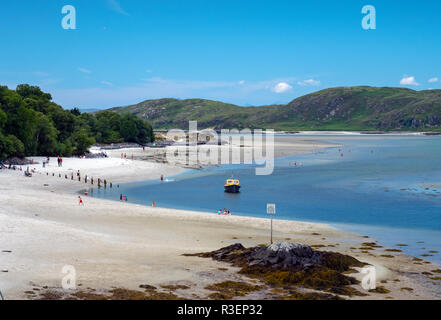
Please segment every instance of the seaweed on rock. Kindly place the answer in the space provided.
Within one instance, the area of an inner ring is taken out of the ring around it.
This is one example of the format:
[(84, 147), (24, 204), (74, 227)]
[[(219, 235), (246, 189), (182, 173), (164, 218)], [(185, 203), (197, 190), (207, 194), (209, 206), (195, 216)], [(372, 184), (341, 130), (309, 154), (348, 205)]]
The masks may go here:
[(344, 272), (349, 271), (353, 267), (363, 267), (365, 264), (350, 256), (334, 252), (316, 251), (309, 246), (296, 243), (281, 242), (268, 246), (261, 246), (245, 248), (242, 244), (238, 243), (210, 252), (194, 254), (186, 254), (186, 256), (195, 256), (208, 258), (229, 263), (242, 269), (238, 273), (260, 280), (273, 287), (290, 288), (294, 286), (323, 291), (350, 296), (356, 295), (360, 296), (366, 295), (349, 286), (359, 283), (355, 278), (345, 275)]

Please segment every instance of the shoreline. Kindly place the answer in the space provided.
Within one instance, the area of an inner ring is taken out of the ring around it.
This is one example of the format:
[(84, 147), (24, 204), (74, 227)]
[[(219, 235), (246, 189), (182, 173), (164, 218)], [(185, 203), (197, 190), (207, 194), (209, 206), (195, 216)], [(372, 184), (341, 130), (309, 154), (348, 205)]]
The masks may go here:
[[(186, 253), (208, 252), (238, 242), (247, 247), (269, 242), (269, 230), (268, 219), (242, 216), (220, 216), (203, 212), (151, 207), (129, 203), (86, 197), (84, 207), (78, 206), (75, 193), (86, 183), (77, 181), (66, 183), (64, 178), (36, 173), (32, 178), (23, 177), (22, 172), (7, 171), (0, 174), (8, 179), (9, 185), (1, 185), (0, 201), (4, 204), (0, 209), (0, 252), (3, 262), (1, 268), (8, 269), (7, 273), (0, 273), (0, 288), (7, 299), (36, 298), (24, 292), (40, 286), (59, 287), (63, 265), (73, 265), (77, 270), (79, 284), (99, 290), (114, 287), (137, 289), (141, 283), (158, 286), (172, 284), (187, 284), (191, 289), (178, 291), (179, 295), (191, 299), (205, 298), (207, 294), (206, 285), (225, 280), (242, 279), (235, 268), (221, 271), (222, 263), (204, 259), (181, 256)], [(437, 264), (422, 261), (415, 262), (412, 257), (396, 252), (387, 252), (387, 248), (362, 249), (365, 242), (375, 242), (375, 239), (334, 228), (327, 224), (275, 219), (274, 224), (274, 236), (276, 241), (288, 241), (304, 243), (320, 250), (330, 250), (351, 255), (362, 261), (375, 265), (378, 270), (378, 286), (383, 280), (390, 291), (387, 295), (373, 293), (361, 299), (381, 299), (387, 296), (397, 299), (441, 299), (441, 293), (423, 273), (440, 268)], [(183, 172), (181, 168), (136, 160), (107, 159), (66, 159), (63, 170), (73, 170), (81, 162), (82, 169), (96, 175), (103, 174), (117, 182), (130, 181), (147, 177), (157, 179), (163, 171), (172, 174)], [(402, 290), (403, 286), (413, 291)]]
[(432, 131), (434, 132), (428, 131), (402, 131), (404, 132), (398, 131), (355, 131), (331, 131), (327, 130), (319, 131), (304, 131), (300, 130), (297, 132), (293, 133), (290, 131), (285, 131), (275, 132), (275, 134), (281, 133), (286, 134), (291, 134), (296, 135), (300, 134), (309, 135), (361, 135), (365, 136), (374, 135), (390, 136), (393, 135), (412, 136), (416, 135), (417, 136), (434, 136), (441, 135), (441, 131)]
[[(417, 229), (406, 227), (401, 227), (393, 228), (389, 226), (381, 225), (367, 225), (352, 223), (337, 221), (315, 220), (302, 219), (298, 220), (286, 217), (284, 218), (273, 218), (273, 221), (286, 222), (299, 222), (313, 224), (322, 224), (334, 229), (339, 232), (352, 234), (355, 236), (370, 234), (370, 238), (380, 239), (385, 237), (380, 235), (384, 234), (390, 230), (414, 233), (421, 232), (433, 232), (437, 229)], [(161, 208), (180, 211), (193, 212), (210, 215), (217, 215), (217, 213), (213, 211), (206, 211), (209, 209), (201, 209), (196, 207), (174, 206), (161, 206)], [(254, 219), (261, 219), (264, 221), (270, 221), (266, 218), (249, 212), (234, 212), (234, 217), (240, 217)], [(408, 243), (410, 246), (410, 241), (399, 241), (401, 240), (392, 241), (388, 240), (390, 249), (395, 248), (397, 243)], [(150, 182), (156, 179), (148, 179), (150, 180), (134, 181), (125, 182), (124, 184)], [(183, 174), (188, 174), (190, 169), (168, 177), (172, 179)], [(98, 199), (119, 202), (117, 199), (110, 199), (91, 195), (91, 197)], [(424, 259), (435, 264), (440, 264), (440, 262), (433, 259), (429, 256)], [(151, 205), (144, 203), (139, 203), (135, 202), (135, 204), (147, 207)], [(432, 188), (441, 186), (428, 184), (422, 186), (429, 186)], [(365, 232), (354, 231), (354, 229), (363, 229)], [(76, 194), (82, 194), (82, 190), (78, 190)], [(414, 256), (410, 253), (405, 253), (407, 256)], [(400, 248), (406, 252), (407, 244), (406, 247)], [(420, 252), (415, 255), (417, 257), (422, 253)], [(155, 184), (152, 185), (154, 188)]]

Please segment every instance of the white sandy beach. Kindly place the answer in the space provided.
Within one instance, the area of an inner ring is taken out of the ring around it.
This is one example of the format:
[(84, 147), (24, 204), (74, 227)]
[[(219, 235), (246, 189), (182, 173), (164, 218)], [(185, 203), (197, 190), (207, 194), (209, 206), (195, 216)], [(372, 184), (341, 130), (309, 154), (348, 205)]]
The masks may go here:
[[(21, 299), (35, 297), (26, 292), (46, 286), (59, 288), (61, 284), (63, 266), (72, 265), (76, 268), (78, 288), (92, 288), (98, 290), (107, 290), (113, 287), (136, 289), (142, 284), (158, 286), (172, 284), (185, 284), (191, 288), (175, 291), (178, 295), (190, 299), (205, 298), (209, 292), (204, 288), (207, 284), (228, 280), (247, 279), (236, 273), (237, 269), (226, 264), (202, 258), (181, 256), (182, 254), (211, 251), (238, 242), (247, 247), (269, 242), (269, 223), (267, 219), (233, 216), (219, 216), (215, 214), (150, 207), (116, 201), (110, 201), (83, 196), (85, 206), (78, 206), (77, 192), (85, 187), (85, 183), (63, 178), (65, 174), (78, 170), (83, 174), (112, 181), (115, 188), (117, 183), (137, 180), (158, 179), (162, 174), (167, 177), (181, 172), (185, 169), (169, 165), (119, 158), (121, 151), (116, 151), (116, 157), (91, 159), (65, 158), (62, 169), (56, 166), (56, 159), (52, 158), (48, 167), (44, 169), (39, 164), (34, 165), (37, 171), (32, 178), (26, 178), (21, 171), (0, 170), (0, 289), (6, 299)], [(392, 292), (385, 294), (371, 293), (363, 299), (440, 299), (439, 283), (422, 274), (440, 267), (430, 262), (415, 264), (413, 258), (400, 253), (386, 252), (381, 247), (364, 253), (360, 249), (362, 243), (375, 241), (358, 235), (340, 231), (324, 224), (274, 220), (275, 241), (290, 241), (313, 245), (324, 245), (320, 250), (329, 250), (348, 254), (377, 267), (377, 282)], [(286, 144), (290, 154), (311, 150), (312, 146), (306, 147)], [(360, 285), (355, 285), (356, 289), (363, 291)], [(385, 254), (395, 257), (380, 257)]]

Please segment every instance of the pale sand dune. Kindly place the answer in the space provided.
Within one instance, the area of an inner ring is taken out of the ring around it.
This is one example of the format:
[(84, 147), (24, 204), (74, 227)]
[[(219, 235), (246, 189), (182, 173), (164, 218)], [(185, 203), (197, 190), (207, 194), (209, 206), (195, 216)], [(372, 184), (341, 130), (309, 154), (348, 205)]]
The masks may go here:
[[(208, 293), (204, 288), (208, 283), (241, 278), (231, 266), (208, 259), (181, 256), (182, 254), (209, 251), (238, 242), (246, 246), (252, 246), (269, 241), (269, 223), (266, 219), (232, 216), (219, 216), (215, 214), (147, 207), (134, 204), (83, 197), (86, 205), (78, 207), (76, 191), (84, 188), (85, 183), (49, 176), (45, 172), (66, 172), (79, 169), (90, 176), (106, 178), (117, 182), (158, 178), (162, 173), (166, 176), (179, 173), (182, 169), (154, 163), (109, 158), (105, 159), (64, 159), (63, 169), (56, 167), (56, 161), (52, 159), (49, 167), (42, 171), (41, 165), (34, 165), (39, 172), (31, 178), (23, 177), (22, 172), (0, 170), (0, 269), (9, 271), (0, 273), (0, 289), (6, 299), (18, 299), (27, 297), (24, 292), (36, 286), (48, 286), (61, 287), (62, 266), (71, 265), (76, 268), (77, 282), (82, 288), (109, 289), (113, 286), (137, 289), (140, 284), (155, 285), (177, 283), (190, 285), (191, 289), (176, 292), (186, 298), (205, 297)], [(353, 247), (360, 248), (362, 242), (373, 241), (354, 234), (345, 233), (324, 224), (274, 220), (275, 241), (283, 241), (288, 238), (292, 241), (308, 244), (337, 245), (326, 249), (352, 255), (361, 260), (377, 266), (379, 280), (388, 280), (384, 286), (393, 292), (385, 295), (371, 294), (363, 299), (381, 299), (386, 296), (404, 299), (440, 299), (438, 287), (420, 273), (439, 268), (436, 264), (415, 265), (407, 255), (395, 254), (395, 258), (382, 258), (383, 248), (372, 251), (375, 256), (349, 249)], [(400, 289), (404, 287), (414, 288), (411, 292)], [(219, 271), (218, 267), (227, 267), (229, 271)]]

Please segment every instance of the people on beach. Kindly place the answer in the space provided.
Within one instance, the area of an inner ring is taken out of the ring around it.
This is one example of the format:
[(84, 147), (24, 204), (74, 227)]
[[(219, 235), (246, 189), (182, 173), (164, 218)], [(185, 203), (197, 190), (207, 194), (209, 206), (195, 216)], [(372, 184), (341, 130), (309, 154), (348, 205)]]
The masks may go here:
[(164, 177), (161, 173), (161, 177), (160, 178), (162, 183), (164, 181)]
[(225, 207), (223, 210), (221, 209), (218, 210), (218, 215), (231, 215), (230, 210), (227, 210)]
[(289, 165), (293, 165), (291, 166), (298, 168), (303, 167), (303, 162), (293, 161), (294, 162), (290, 162)]
[(152, 201), (152, 207), (155, 207), (156, 206), (155, 201)]
[(84, 205), (83, 201), (81, 197), (82, 196), (78, 196), (78, 201), (79, 205)]

